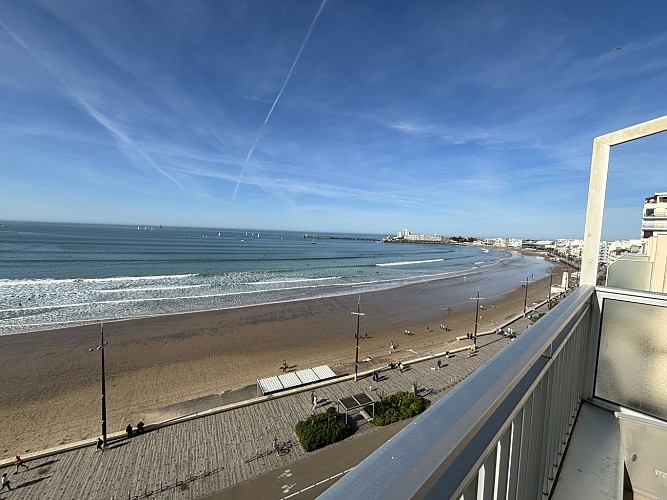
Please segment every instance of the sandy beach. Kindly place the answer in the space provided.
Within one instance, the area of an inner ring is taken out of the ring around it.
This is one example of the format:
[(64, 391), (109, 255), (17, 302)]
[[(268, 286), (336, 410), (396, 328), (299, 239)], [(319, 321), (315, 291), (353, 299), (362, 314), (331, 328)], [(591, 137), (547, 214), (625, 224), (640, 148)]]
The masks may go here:
[[(327, 364), (338, 374), (353, 373), (355, 343), (357, 295), (243, 308), (118, 322), (105, 324), (106, 358), (107, 425), (109, 433), (123, 430), (128, 423), (155, 422), (191, 412), (186, 402), (205, 397), (211, 408), (225, 403), (225, 395), (234, 390), (254, 385), (257, 378), (279, 373), (284, 359), (293, 370)], [(100, 343), (100, 325), (87, 326), (0, 337), (0, 374), (2, 379), (0, 409), (2, 456), (8, 457), (97, 436), (100, 432), (100, 353), (88, 351)], [(445, 351), (448, 340), (472, 331), (474, 326), (476, 289), (484, 285), (482, 279), (454, 283), (450, 280), (408, 286), (361, 295), (361, 309), (365, 314), (361, 319), (360, 359), (373, 358), (361, 365), (365, 369), (416, 356), (410, 349), (421, 355)], [(479, 331), (490, 330), (523, 310), (525, 290), (520, 283), (509, 283), (505, 292), (486, 297), (480, 310)], [(527, 305), (547, 299), (549, 277), (529, 285)], [(390, 356), (389, 341), (396, 343), (397, 351)], [(440, 328), (445, 323), (451, 331)]]

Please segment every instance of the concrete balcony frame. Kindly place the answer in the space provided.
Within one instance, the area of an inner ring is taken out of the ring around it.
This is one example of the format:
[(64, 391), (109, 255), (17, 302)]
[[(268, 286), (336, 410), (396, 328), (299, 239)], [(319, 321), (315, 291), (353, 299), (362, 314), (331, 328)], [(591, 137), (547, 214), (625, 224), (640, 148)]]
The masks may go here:
[(593, 142), (593, 148), (586, 219), (580, 283), (584, 285), (596, 285), (599, 259), (598, 254), (601, 236), (609, 161), (611, 147), (667, 131), (667, 115), (659, 118), (603, 135), (595, 138)]

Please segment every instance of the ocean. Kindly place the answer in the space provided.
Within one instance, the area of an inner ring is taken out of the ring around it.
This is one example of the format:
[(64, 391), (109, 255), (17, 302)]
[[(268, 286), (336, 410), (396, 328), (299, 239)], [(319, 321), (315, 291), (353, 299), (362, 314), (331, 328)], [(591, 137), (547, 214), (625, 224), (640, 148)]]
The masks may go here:
[[(548, 273), (546, 261), (500, 250), (454, 245), (415, 244), (339, 239), (307, 239), (299, 232), (168, 227), (12, 222), (0, 222), (0, 335), (12, 334), (141, 317), (220, 309), (369, 292), (416, 283), (473, 276), (509, 268), (514, 269), (511, 279), (517, 280), (528, 273), (536, 279)], [(350, 235), (354, 237), (381, 238), (386, 235)]]

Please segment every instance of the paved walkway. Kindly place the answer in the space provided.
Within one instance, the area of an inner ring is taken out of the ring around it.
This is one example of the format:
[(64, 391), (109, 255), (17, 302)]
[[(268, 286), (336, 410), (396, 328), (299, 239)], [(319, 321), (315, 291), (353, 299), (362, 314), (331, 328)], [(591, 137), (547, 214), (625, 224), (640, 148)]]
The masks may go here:
[[(10, 472), (12, 492), (0, 491), (0, 498), (25, 499), (193, 499), (203, 497), (277, 469), (283, 469), (308, 455), (300, 446), (293, 431), (296, 423), (311, 414), (311, 387), (301, 392), (281, 397), (275, 396), (264, 401), (150, 431), (132, 438), (113, 441), (104, 453), (95, 450), (94, 445), (62, 452), (26, 462), (31, 468), (14, 474), (15, 466), (5, 467), (1, 472)], [(365, 391), (375, 395), (411, 390), (413, 382), (434, 402), (507, 344), (510, 340), (494, 335), (478, 337), (479, 354), (469, 358), (464, 350), (449, 359), (441, 358), (445, 366), (440, 370), (433, 370), (435, 359), (413, 363), (402, 374), (396, 369), (383, 372), (384, 380), (372, 384), (370, 375), (357, 381), (349, 380), (341, 381), (315, 389), (316, 394), (326, 402), (317, 409), (322, 412), (340, 398)], [(280, 456), (272, 451), (275, 437), (282, 441), (291, 441), (293, 445), (287, 454)], [(377, 430), (357, 415), (358, 428), (353, 439)], [(464, 349), (471, 341), (464, 340), (448, 343), (446, 350)], [(521, 319), (511, 325), (519, 333), (527, 327), (528, 319)], [(417, 358), (416, 354), (407, 352), (404, 359)], [(265, 456), (247, 461), (258, 454)]]

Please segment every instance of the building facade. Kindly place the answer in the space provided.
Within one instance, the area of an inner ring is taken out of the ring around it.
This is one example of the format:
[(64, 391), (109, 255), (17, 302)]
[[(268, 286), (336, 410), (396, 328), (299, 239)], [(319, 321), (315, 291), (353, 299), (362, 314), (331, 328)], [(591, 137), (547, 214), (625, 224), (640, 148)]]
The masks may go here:
[(645, 199), (642, 218), (641, 238), (649, 238), (658, 233), (667, 233), (667, 192), (659, 192)]

